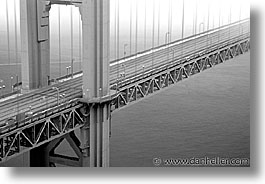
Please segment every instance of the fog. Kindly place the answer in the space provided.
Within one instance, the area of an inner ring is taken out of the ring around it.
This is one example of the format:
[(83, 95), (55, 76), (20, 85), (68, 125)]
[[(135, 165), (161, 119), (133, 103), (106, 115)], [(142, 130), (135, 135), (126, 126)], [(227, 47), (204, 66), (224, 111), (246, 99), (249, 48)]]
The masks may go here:
[[(124, 45), (128, 45), (127, 52), (131, 54), (165, 43), (165, 34), (170, 31), (170, 42), (182, 38), (182, 34), (183, 0), (110, 0), (111, 57), (113, 59), (123, 56)], [(186, 37), (204, 31), (246, 18), (250, 16), (250, 6), (248, 1), (230, 0), (184, 0), (184, 37)], [(57, 5), (52, 5), (50, 12), (50, 24), (51, 48), (58, 47), (59, 37), (60, 34), (62, 48), (66, 53), (69, 52), (71, 41), (70, 37), (71, 33), (71, 11), (73, 19), (73, 32), (74, 42), (73, 44), (75, 49), (80, 49), (81, 27), (79, 8), (73, 6)], [(1, 4), (0, 9), (0, 38), (1, 42), (0, 49), (2, 52), (7, 50), (6, 46), (9, 38), (10, 49), (11, 51), (15, 49), (15, 31), (17, 28), (18, 44), (18, 53), (20, 48), (19, 40), (20, 28), (20, 15), (19, 8), (20, 0), (0, 0)], [(136, 18), (137, 20), (137, 47), (135, 46), (136, 36)], [(59, 35), (59, 16), (60, 18), (60, 27), (61, 31)], [(78, 54), (77, 50), (74, 54)]]

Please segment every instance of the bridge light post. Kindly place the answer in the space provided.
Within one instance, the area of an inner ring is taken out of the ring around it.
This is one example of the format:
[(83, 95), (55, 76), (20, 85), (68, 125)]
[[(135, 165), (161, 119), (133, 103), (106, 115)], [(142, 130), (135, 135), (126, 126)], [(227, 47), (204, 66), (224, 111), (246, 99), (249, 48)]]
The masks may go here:
[(47, 78), (48, 86), (50, 85), (50, 76), (48, 74)]
[(166, 32), (165, 37), (165, 44), (168, 44), (169, 42), (169, 36), (171, 33), (170, 32)]
[(68, 73), (69, 67), (66, 67), (67, 74), (65, 75), (68, 76)]
[[(126, 48), (128, 45), (129, 44), (124, 44), (124, 61), (127, 53), (126, 52)], [(124, 69), (123, 77), (125, 78), (125, 65), (123, 63), (122, 66)]]
[[(165, 44), (167, 44), (168, 51), (167, 55), (167, 59), (169, 62), (169, 35), (172, 33), (168, 32), (165, 34)], [(167, 65), (167, 67), (168, 67), (168, 66)]]
[(16, 77), (17, 90), (19, 90), (18, 85), (19, 87), (19, 78), (17, 74)]
[(71, 78), (73, 78), (74, 68), (74, 60), (76, 59), (72, 59), (71, 62)]
[(174, 61), (175, 55), (175, 51), (176, 50), (172, 49), (172, 63)]
[(204, 31), (204, 22), (201, 22), (199, 25), (199, 33), (201, 33), (201, 25), (203, 25), (203, 33)]
[(123, 78), (125, 78), (126, 74), (125, 75), (126, 69), (126, 68), (125, 64), (122, 64), (123, 70)]
[(13, 92), (13, 77), (11, 76), (10, 80), (11, 78), (11, 92)]
[(1, 84), (3, 83), (3, 80), (0, 79), (0, 96), (2, 96), (2, 90), (6, 89), (5, 88), (5, 85), (2, 86)]
[(71, 66), (67, 67), (69, 68), (69, 70), (68, 74), (71, 75)]
[(124, 59), (127, 53), (126, 52), (126, 48), (128, 45), (129, 44), (124, 44)]
[(0, 98), (2, 95), (2, 89), (3, 91), (5, 89), (5, 85), (1, 86), (0, 87)]

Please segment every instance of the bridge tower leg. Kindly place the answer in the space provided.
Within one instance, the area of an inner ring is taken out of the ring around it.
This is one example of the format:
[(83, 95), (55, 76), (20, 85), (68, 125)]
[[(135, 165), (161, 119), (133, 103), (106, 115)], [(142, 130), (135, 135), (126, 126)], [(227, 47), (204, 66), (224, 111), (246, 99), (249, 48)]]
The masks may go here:
[(49, 16), (50, 4), (47, 4), (48, 2), (44, 0), (20, 0), (20, 10), (21, 40), (21, 58), (22, 68), (21, 66), (22, 74), (22, 89), (27, 90), (42, 87), (48, 85), (48, 77), (50, 74), (50, 54), (49, 31)]
[[(109, 14), (110, 4), (109, 0), (83, 0), (81, 15), (82, 15), (83, 33), (83, 94), (84, 100), (90, 105), (90, 117), (87, 122), (87, 125), (81, 131), (81, 144), (83, 144), (83, 151), (84, 157), (90, 157), (90, 167), (109, 167), (109, 146), (110, 106), (110, 101), (102, 103), (96, 100), (109, 96), (110, 96), (109, 83), (109, 49), (110, 19)], [(92, 100), (96, 103), (91, 103)]]

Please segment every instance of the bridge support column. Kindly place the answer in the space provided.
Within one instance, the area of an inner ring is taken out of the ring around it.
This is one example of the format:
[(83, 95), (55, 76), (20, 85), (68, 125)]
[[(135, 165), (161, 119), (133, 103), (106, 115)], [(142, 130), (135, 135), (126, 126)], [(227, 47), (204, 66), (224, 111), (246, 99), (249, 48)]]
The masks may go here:
[(47, 143), (30, 151), (30, 167), (49, 167), (49, 149), (48, 151), (47, 147), (49, 143)]
[[(47, 167), (56, 166), (56, 164), (75, 167), (81, 167), (88, 166), (83, 164), (88, 162), (82, 159), (84, 159), (81, 151), (82, 150), (80, 146), (81, 146), (79, 139), (76, 136), (74, 132), (69, 132), (71, 133), (65, 135), (65, 136), (61, 137), (50, 142), (33, 149), (30, 152), (30, 167)], [(70, 146), (70, 148), (74, 151), (75, 155), (76, 156), (70, 156), (59, 154), (55, 152), (56, 148), (58, 148), (63, 141), (64, 140), (66, 140)]]
[[(82, 0), (82, 11), (83, 37), (83, 88), (84, 92), (83, 101), (89, 104), (90, 109), (90, 114), (89, 121), (87, 121), (85, 127), (89, 126), (89, 129), (84, 127), (81, 131), (82, 137), (81, 143), (85, 148), (83, 151), (84, 157), (90, 157), (90, 167), (109, 167), (109, 147), (110, 105), (110, 99), (104, 102), (100, 101), (104, 98), (107, 99), (110, 97), (109, 84), (109, 52), (110, 16), (109, 14), (110, 4), (109, 0)], [(89, 142), (89, 148), (88, 145), (88, 140)]]
[(22, 89), (27, 90), (42, 87), (48, 85), (48, 77), (50, 74), (50, 54), (49, 31), (49, 16), (50, 4), (47, 4), (47, 1), (43, 0), (20, 0), (20, 9), (21, 41), (21, 58), (22, 68), (21, 66), (22, 74)]

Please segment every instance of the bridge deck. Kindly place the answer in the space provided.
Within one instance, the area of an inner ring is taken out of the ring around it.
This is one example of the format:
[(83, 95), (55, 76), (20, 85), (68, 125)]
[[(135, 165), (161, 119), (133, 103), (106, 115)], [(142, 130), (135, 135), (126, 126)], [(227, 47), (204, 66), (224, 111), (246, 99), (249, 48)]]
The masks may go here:
[[(110, 65), (110, 81), (111, 85), (115, 85), (117, 82), (117, 78), (120, 79), (119, 82), (130, 81), (131, 78), (148, 71), (155, 70), (161, 66), (169, 66), (179, 58), (189, 56), (195, 53), (205, 52), (207, 50), (216, 49), (216, 47), (220, 47), (220, 44), (227, 44), (249, 37), (249, 20), (245, 20), (239, 23), (235, 23), (230, 26), (224, 26), (219, 29), (211, 30), (208, 32), (193, 36), (180, 41), (178, 41), (165, 45), (159, 47), (152, 50), (145, 51), (145, 52), (116, 61), (112, 61)], [(18, 94), (13, 98), (9, 98), (0, 102), (0, 124), (4, 124), (8, 118), (13, 118), (18, 114), (22, 113), (37, 112), (57, 105), (58, 101), (57, 91), (51, 87), (56, 87), (60, 89), (59, 104), (73, 99), (82, 97), (82, 75), (79, 76), (62, 82), (45, 88), (34, 90), (25, 94)], [(121, 77), (125, 72), (125, 76)]]

